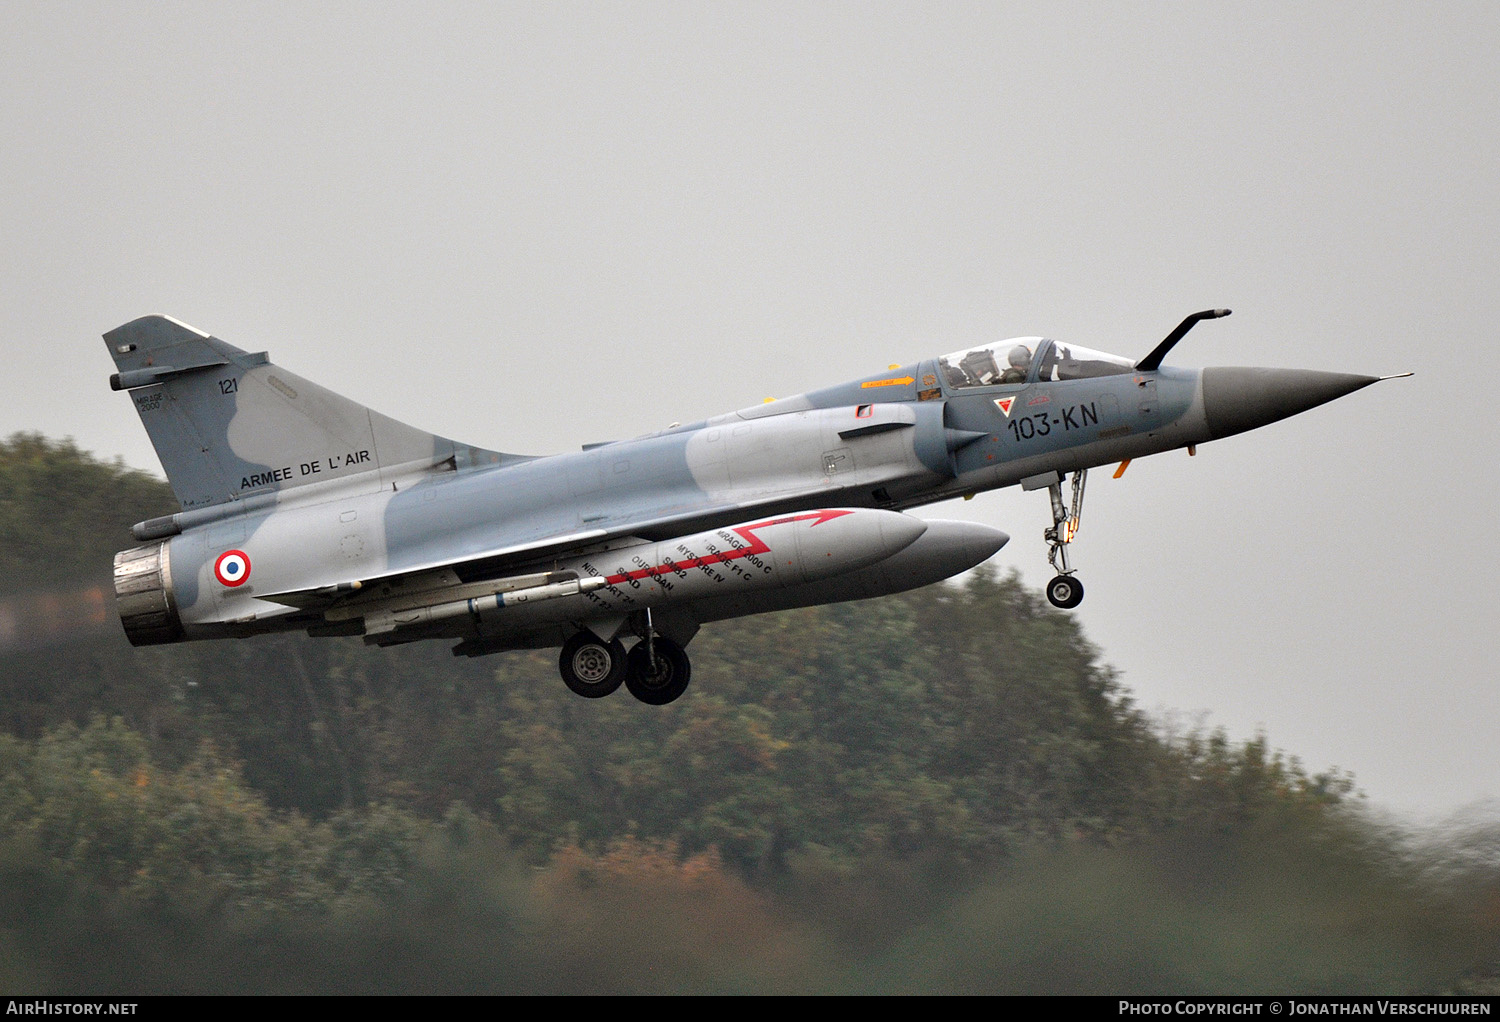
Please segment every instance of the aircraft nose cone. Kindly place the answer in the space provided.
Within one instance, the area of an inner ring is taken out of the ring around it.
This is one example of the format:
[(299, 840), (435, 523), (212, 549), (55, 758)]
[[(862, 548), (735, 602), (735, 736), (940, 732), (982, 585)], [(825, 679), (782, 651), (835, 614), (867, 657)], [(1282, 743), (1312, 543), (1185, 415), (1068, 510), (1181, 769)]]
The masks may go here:
[(1249, 430), (1286, 418), (1346, 395), (1378, 381), (1378, 377), (1307, 370), (1288, 369), (1222, 367), (1203, 369), (1202, 374), (1204, 410), (1212, 439), (1218, 439)]

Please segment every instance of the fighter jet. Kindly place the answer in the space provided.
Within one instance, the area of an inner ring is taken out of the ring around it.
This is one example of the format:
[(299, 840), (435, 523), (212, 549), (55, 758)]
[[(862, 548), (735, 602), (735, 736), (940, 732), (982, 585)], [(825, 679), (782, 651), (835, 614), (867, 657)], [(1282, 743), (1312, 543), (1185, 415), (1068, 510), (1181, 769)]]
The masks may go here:
[(743, 615), (896, 593), (951, 577), (988, 559), (1009, 540), (1004, 532), (972, 522), (918, 520), (906, 509), (1013, 485), (1049, 492), (1053, 524), (1043, 533), (1056, 574), (1045, 591), (1057, 608), (1076, 608), (1084, 594), (1068, 552), (1079, 525), (1088, 470), (1132, 459), (1220, 439), (1302, 412), (1386, 378), (1291, 369), (1166, 367), (1163, 358), (1197, 322), (1229, 314), (1214, 310), (1192, 314), (1145, 357), (1133, 360), (1038, 336), (987, 344), (631, 439), (541, 458), (465, 445), (409, 427), (210, 335), (162, 315), (139, 318), (103, 335), (117, 368), (109, 385), (130, 394), (182, 509), (132, 527), (140, 546), (116, 554), (113, 578), (119, 614), (130, 643), (144, 645), (298, 630), (314, 636), (358, 636), (379, 647), (427, 639), (453, 639), (456, 656), (560, 646), (559, 671), (571, 691), (594, 699), (621, 686), (648, 704), (672, 703), (690, 683), (687, 646), (702, 624)]

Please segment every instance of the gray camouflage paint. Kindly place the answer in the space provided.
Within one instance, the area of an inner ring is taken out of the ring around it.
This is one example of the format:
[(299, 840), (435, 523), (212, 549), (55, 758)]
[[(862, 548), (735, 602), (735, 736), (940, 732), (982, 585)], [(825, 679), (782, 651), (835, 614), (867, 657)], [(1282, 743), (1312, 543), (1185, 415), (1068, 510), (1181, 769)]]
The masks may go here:
[[(118, 370), (111, 385), (129, 392), (184, 510), (136, 527), (140, 539), (167, 538), (176, 606), (187, 639), (306, 628), (316, 634), (358, 634), (359, 620), (330, 625), (322, 612), (339, 604), (377, 608), (376, 592), (449, 587), (530, 572), (577, 572), (586, 557), (619, 558), (622, 549), (816, 508), (900, 510), (1054, 473), (1066, 473), (1204, 442), (1273, 421), (1375, 382), (1369, 377), (1287, 370), (1177, 369), (1055, 381), (1036, 380), (1042, 347), (1025, 383), (952, 389), (934, 359), (626, 441), (540, 459), (476, 449), (408, 427), (275, 366), (264, 353), (250, 354), (166, 317), (151, 315), (104, 335)], [(704, 593), (665, 621), (688, 638), (699, 622), (791, 606), (894, 592), (963, 571), (999, 550), (1005, 534), (968, 523), (940, 523), (872, 564), (851, 555), (839, 575), (769, 592)], [(459, 653), (559, 643), (579, 627), (617, 631), (630, 608), (579, 595), (511, 614), (372, 636), (377, 643), (443, 635), (467, 639)], [(244, 585), (218, 583), (213, 562), (231, 548), (245, 551), (252, 565)], [(868, 515), (851, 517), (848, 529), (873, 529)], [(370, 586), (354, 596), (333, 590), (357, 582)]]

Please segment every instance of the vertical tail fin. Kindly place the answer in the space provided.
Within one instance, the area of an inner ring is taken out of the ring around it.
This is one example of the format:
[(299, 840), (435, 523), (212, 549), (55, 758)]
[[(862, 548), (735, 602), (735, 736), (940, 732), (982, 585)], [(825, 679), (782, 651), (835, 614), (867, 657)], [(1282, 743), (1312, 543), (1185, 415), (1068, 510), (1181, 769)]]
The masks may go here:
[(184, 510), (243, 499), (252, 494), (336, 481), (341, 492), (367, 492), (383, 488), (390, 477), (451, 462), (453, 468), (499, 463), (511, 457), (466, 446), (407, 426), (273, 365), (265, 352), (251, 354), (165, 316), (144, 316), (103, 335), (119, 371), (110, 378), (111, 388), (128, 391)]

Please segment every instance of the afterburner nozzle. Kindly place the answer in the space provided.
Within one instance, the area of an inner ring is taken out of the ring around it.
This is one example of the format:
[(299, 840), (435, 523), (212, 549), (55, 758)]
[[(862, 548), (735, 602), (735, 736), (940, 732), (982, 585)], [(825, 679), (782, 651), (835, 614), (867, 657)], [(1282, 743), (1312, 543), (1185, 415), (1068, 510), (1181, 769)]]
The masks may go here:
[(1352, 374), (1293, 369), (1222, 367), (1203, 369), (1202, 374), (1203, 404), (1211, 439), (1217, 439), (1243, 432), (1289, 417), (1354, 392), (1378, 381), (1377, 377)]

